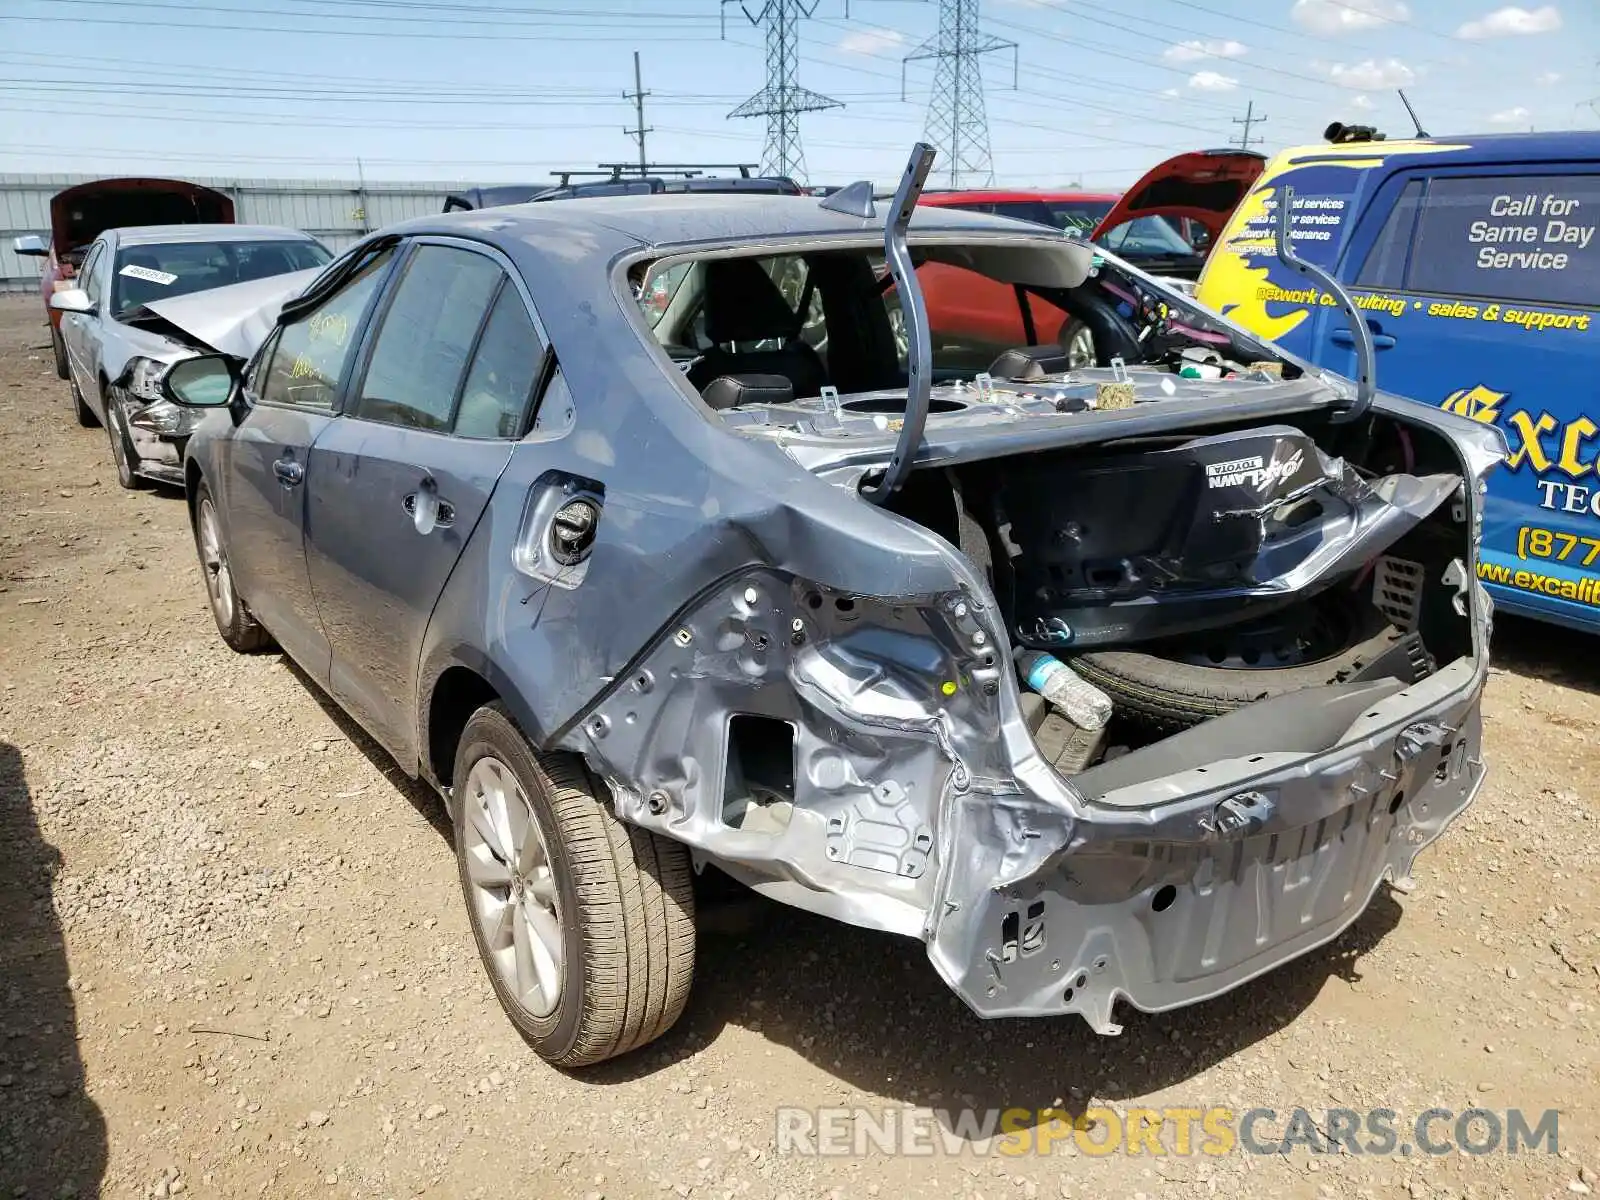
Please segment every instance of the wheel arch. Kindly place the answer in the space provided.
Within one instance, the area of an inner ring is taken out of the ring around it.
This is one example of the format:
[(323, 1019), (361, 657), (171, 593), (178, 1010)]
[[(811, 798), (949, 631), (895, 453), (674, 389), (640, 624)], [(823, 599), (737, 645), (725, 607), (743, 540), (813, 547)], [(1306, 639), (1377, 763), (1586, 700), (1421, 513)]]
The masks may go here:
[(532, 746), (540, 749), (542, 736), (532, 710), (510, 679), (487, 657), (469, 650), (460, 650), (442, 659), (428, 675), (429, 682), (419, 693), (418, 765), (424, 778), (440, 790), (451, 786), (457, 747), (468, 721), (479, 708), (494, 702), (501, 703)]

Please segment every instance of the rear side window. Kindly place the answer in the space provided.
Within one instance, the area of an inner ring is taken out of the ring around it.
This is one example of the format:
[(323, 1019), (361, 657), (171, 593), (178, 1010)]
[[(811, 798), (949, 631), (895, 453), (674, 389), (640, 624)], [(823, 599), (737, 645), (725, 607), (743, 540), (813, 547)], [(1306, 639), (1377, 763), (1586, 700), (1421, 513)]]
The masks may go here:
[(1434, 178), (1429, 185), (1419, 218), (1407, 289), (1422, 292), (1584, 306), (1600, 305), (1600, 184), (1600, 175), (1573, 175)]
[(488, 307), (505, 273), (491, 258), (471, 251), (436, 245), (421, 245), (411, 257), (378, 330), (366, 373), (350, 416), (425, 430), (447, 430), (450, 425), (456, 396)]
[(518, 290), (508, 282), (501, 288), (482, 335), (464, 385), (453, 429), (458, 435), (473, 438), (510, 438), (518, 435), (525, 410), (543, 358), (543, 347)]

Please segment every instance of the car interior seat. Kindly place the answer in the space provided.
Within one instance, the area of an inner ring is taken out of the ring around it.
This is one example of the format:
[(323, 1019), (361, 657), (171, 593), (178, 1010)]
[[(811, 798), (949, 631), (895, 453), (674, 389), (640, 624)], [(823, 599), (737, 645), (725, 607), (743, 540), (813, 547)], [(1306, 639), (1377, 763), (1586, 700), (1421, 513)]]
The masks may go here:
[[(713, 344), (687, 372), (689, 383), (702, 393), (718, 377), (745, 375), (780, 375), (791, 381), (795, 398), (816, 397), (827, 382), (827, 371), (818, 353), (799, 337), (800, 320), (757, 258), (716, 259), (707, 262), (704, 290), (705, 337)], [(777, 348), (741, 351), (740, 344), (779, 341)]]

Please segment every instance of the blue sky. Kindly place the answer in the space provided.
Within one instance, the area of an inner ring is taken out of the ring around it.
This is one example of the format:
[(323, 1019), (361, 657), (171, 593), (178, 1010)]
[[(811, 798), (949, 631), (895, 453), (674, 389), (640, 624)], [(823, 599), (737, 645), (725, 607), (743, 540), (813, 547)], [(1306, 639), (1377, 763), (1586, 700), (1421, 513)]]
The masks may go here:
[[(732, 3), (724, 39), (715, 0), (0, 0), (0, 171), (78, 171), (242, 176), (351, 176), (360, 157), (368, 179), (538, 180), (554, 169), (636, 157), (631, 126), (632, 50), (642, 53), (652, 160), (759, 161), (765, 122), (726, 119), (728, 111), (764, 84), (762, 35)], [(1403, 84), (1431, 133), (1600, 127), (1599, 6), (1592, 0), (1506, 6), (1490, 0), (983, 0), (983, 30), (1019, 44), (1016, 89), (1009, 52), (990, 55), (984, 69), (996, 182), (1120, 189), (1165, 155), (1236, 138), (1247, 103), (1265, 115), (1262, 150), (1317, 139), (1330, 119), (1373, 123), (1393, 136), (1410, 130), (1393, 88)], [(846, 104), (801, 120), (809, 182), (892, 181), (924, 124), (932, 65), (914, 64), (901, 101), (901, 59), (937, 29), (938, 0), (849, 0), (820, 0), (801, 28), (799, 82)]]

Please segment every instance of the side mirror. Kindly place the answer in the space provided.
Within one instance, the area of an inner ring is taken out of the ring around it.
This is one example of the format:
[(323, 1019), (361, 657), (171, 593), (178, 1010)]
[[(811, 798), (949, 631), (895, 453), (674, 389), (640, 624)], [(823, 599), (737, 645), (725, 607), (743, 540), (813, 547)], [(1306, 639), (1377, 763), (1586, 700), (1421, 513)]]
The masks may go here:
[(49, 249), (44, 239), (38, 235), (26, 235), (13, 238), (13, 250), (18, 256), (47, 257), (49, 253)]
[(234, 360), (220, 355), (205, 355), (181, 360), (168, 370), (160, 385), (163, 397), (181, 406), (193, 408), (216, 408), (229, 406), (239, 379), (239, 369)]
[(70, 287), (53, 292), (49, 301), (50, 308), (63, 313), (93, 313), (96, 307), (82, 288)]

